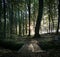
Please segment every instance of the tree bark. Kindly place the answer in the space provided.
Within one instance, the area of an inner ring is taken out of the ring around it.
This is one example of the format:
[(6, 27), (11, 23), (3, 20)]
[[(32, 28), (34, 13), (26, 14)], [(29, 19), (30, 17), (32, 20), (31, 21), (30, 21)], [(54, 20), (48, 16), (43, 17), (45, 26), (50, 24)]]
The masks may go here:
[(42, 16), (43, 12), (43, 0), (39, 0), (39, 6), (38, 13), (38, 17), (36, 22), (35, 33), (35, 37), (39, 37), (39, 32), (41, 25)]
[(30, 20), (31, 22), (30, 17), (31, 14), (30, 9), (31, 6), (30, 5), (30, 0), (29, 1), (28, 7), (29, 15), (29, 35), (27, 36), (30, 36)]
[(2, 8), (2, 1), (0, 0), (0, 39), (2, 36), (1, 31), (2, 33), (1, 29), (2, 25), (1, 20), (1, 16), (2, 12), (1, 14)]
[(3, 7), (4, 11), (3, 9), (4, 13), (4, 30), (3, 34), (4, 34), (3, 38), (6, 38), (6, 5), (5, 0), (3, 0), (3, 5), (4, 9)]
[(56, 32), (57, 35), (59, 32), (60, 20), (60, 0), (59, 0), (58, 11), (58, 24)]

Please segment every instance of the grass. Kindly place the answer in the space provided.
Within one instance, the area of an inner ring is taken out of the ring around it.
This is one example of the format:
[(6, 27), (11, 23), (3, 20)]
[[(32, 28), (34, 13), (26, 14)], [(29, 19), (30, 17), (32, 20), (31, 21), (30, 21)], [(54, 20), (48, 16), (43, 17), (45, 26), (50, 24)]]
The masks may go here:
[[(53, 37), (51, 39), (49, 35), (48, 36), (47, 35), (44, 35), (45, 38), (42, 37), (42, 38), (38, 39), (39, 42), (39, 44), (38, 44), (43, 49), (46, 50), (47, 52), (50, 52), (50, 54), (49, 57), (57, 57), (57, 56), (60, 57), (60, 53), (56, 53), (56, 51), (57, 49), (60, 49), (60, 42), (57, 41), (54, 41), (52, 40)], [(16, 50), (16, 51), (19, 50), (23, 46), (26, 41), (30, 42), (28, 40), (30, 39), (28, 36), (27, 39), (24, 38), (24, 39), (22, 39), (22, 41), (19, 40), (21, 38), (19, 37), (18, 41), (14, 41), (14, 40), (4, 40), (2, 39), (2, 40), (0, 40), (0, 46), (7, 49), (11, 49), (13, 51), (13, 50)], [(57, 55), (55, 56), (55, 54), (59, 54), (59, 55)], [(8, 54), (12, 56), (11, 54)], [(16, 54), (14, 54), (14, 57)], [(47, 36), (46, 38), (45, 36)], [(50, 50), (52, 50), (51, 52)], [(42, 35), (43, 36), (43, 35)], [(20, 42), (19, 41), (20, 41)], [(25, 41), (25, 42), (24, 41)], [(55, 52), (55, 53), (54, 53)], [(17, 55), (18, 56), (18, 55)], [(9, 57), (9, 56), (8, 56)], [(33, 57), (33, 56), (32, 57)]]
[(51, 50), (51, 49), (55, 50), (60, 49), (60, 41), (59, 43), (55, 41), (42, 41), (44, 42), (40, 42), (39, 45), (42, 49), (48, 51), (46, 50)]
[(14, 50), (18, 50), (25, 44), (22, 42), (18, 42), (11, 40), (0, 40), (0, 47), (2, 47), (8, 49)]

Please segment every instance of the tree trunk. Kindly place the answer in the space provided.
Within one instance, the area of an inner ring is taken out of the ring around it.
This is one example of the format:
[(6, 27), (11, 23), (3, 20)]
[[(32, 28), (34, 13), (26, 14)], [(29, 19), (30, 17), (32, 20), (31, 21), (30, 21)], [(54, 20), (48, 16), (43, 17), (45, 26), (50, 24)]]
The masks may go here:
[(4, 9), (3, 7), (4, 11), (3, 9), (4, 13), (4, 33), (3, 31), (4, 36), (2, 37), (6, 38), (6, 5), (5, 0), (3, 0), (4, 5), (3, 3), (3, 5)]
[(29, 0), (28, 8), (29, 14), (29, 35), (27, 36), (30, 36), (30, 20), (31, 22), (30, 17), (31, 13), (30, 10), (30, 6), (31, 8), (30, 3), (32, 1)]
[(19, 17), (19, 36), (21, 36), (21, 19)]
[(60, 20), (60, 0), (59, 0), (58, 11), (58, 24), (56, 32), (57, 35), (59, 32)]
[(26, 11), (25, 17), (26, 21), (26, 27), (25, 25), (26, 32), (26, 36), (27, 34), (27, 8)]
[(24, 35), (24, 15), (22, 15), (23, 23), (23, 37)]
[(2, 36), (1, 31), (2, 33), (1, 29), (2, 25), (1, 20), (1, 16), (2, 12), (1, 14), (2, 9), (1, 11), (2, 7), (2, 1), (0, 0), (0, 39)]
[(17, 34), (17, 16), (16, 15), (17, 15), (15, 11), (15, 26), (16, 30), (15, 29), (16, 32), (16, 36)]
[(19, 36), (21, 36), (21, 20), (20, 15), (21, 13), (22, 15), (22, 10), (20, 14), (19, 8), (19, 3), (18, 5), (18, 18), (19, 22), (18, 20), (19, 24)]
[(9, 7), (9, 17), (10, 29), (10, 38), (12, 38), (13, 30), (13, 6), (10, 2)]
[(35, 37), (39, 37), (39, 30), (41, 26), (41, 23), (43, 11), (43, 0), (39, 0), (39, 5), (38, 16), (36, 23), (35, 32)]

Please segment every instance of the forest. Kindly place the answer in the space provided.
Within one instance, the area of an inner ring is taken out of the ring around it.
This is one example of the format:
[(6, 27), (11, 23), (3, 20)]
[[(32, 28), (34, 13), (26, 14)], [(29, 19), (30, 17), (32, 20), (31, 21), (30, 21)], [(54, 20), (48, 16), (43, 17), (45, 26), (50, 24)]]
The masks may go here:
[(60, 57), (60, 0), (0, 0), (0, 57)]

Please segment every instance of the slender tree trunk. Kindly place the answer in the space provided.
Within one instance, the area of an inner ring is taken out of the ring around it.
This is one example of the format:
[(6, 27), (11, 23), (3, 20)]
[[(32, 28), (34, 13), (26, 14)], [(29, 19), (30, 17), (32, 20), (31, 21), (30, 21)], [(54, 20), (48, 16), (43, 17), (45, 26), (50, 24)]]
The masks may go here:
[(3, 0), (4, 5), (3, 3), (4, 11), (3, 9), (4, 13), (4, 33), (3, 31), (4, 35), (4, 38), (6, 38), (6, 4), (5, 0)]
[(16, 11), (15, 13), (15, 22), (16, 34), (17, 36), (17, 22)]
[(39, 32), (41, 25), (42, 16), (43, 12), (43, 0), (39, 0), (39, 5), (38, 16), (36, 23), (35, 32), (35, 37), (39, 37)]
[(27, 34), (27, 10), (26, 8), (26, 12), (25, 16), (26, 18), (25, 17), (26, 21), (26, 36)]
[[(52, 8), (51, 10), (52, 5), (50, 1), (50, 0), (49, 1), (48, 5), (49, 11), (48, 10), (49, 16), (48, 14), (49, 20), (49, 33), (53, 31), (52, 30), (54, 29), (54, 22), (52, 12)], [(51, 22), (52, 20), (52, 23), (50, 23)]]
[(48, 17), (49, 17), (49, 34), (50, 32), (50, 13)]
[(13, 30), (13, 6), (10, 2), (9, 7), (9, 17), (10, 29), (10, 38), (12, 38)]
[(21, 15), (20, 24), (20, 28), (21, 26), (20, 31), (21, 35), (19, 36), (23, 36), (24, 31), (23, 28), (23, 20), (24, 16), (23, 15), (23, 11), (21, 9)]
[(35, 0), (34, 1), (34, 9), (33, 14), (34, 20), (33, 21), (35, 26), (35, 20), (36, 16), (35, 9), (36, 4), (35, 6)]
[(51, 23), (50, 25), (51, 19), (51, 6), (50, 2), (51, 4), (50, 0), (49, 0), (48, 7), (49, 10), (48, 11), (49, 15), (48, 13), (49, 25), (49, 34), (51, 31)]
[(35, 27), (36, 19), (36, 14), (35, 10), (36, 12), (36, 7), (35, 0), (34, 1), (34, 6), (33, 4), (34, 8), (33, 11), (34, 9), (33, 14), (33, 28), (35, 31)]
[(21, 15), (19, 8), (19, 3), (18, 5), (18, 14), (19, 26), (19, 36), (21, 36), (21, 20), (20, 13)]
[(52, 29), (54, 30), (54, 20), (52, 16), (52, 27), (53, 25)]
[(21, 37), (21, 19), (19, 17), (19, 34)]
[(58, 11), (58, 24), (56, 32), (57, 35), (59, 32), (60, 20), (60, 0), (59, 0)]
[(30, 21), (31, 23), (30, 17), (31, 13), (30, 10), (30, 6), (31, 8), (30, 3), (32, 1), (29, 0), (28, 8), (29, 14), (29, 35), (28, 35), (29, 37), (31, 32), (30, 29)]
[(2, 36), (2, 34), (1, 31), (2, 33), (1, 28), (2, 27), (1, 24), (2, 26), (1, 20), (1, 16), (2, 12), (1, 14), (2, 9), (1, 11), (2, 7), (2, 1), (0, 0), (0, 39)]
[(24, 15), (21, 16), (23, 16), (22, 20), (23, 18), (23, 37), (24, 35)]

